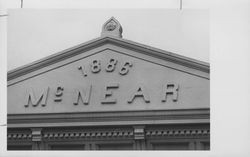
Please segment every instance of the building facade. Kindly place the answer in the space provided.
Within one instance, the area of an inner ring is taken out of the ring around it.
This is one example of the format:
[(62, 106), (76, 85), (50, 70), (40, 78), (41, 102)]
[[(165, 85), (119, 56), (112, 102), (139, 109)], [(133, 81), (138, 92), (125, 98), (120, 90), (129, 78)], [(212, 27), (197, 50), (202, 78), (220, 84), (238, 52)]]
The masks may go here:
[(101, 37), (55, 54), (30, 64), (8, 72), (8, 113), (7, 117), (8, 127), (7, 150), (13, 150), (210, 150), (210, 129), (209, 64), (165, 51), (154, 48), (131, 41), (122, 38), (122, 28), (119, 22), (112, 17), (103, 25)]

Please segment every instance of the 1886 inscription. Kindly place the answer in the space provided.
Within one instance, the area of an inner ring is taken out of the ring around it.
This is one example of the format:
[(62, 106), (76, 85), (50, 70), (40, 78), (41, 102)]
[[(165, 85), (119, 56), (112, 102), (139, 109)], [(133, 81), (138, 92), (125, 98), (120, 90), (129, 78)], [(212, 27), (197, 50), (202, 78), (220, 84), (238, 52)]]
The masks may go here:
[[(63, 86), (59, 86), (54, 89), (47, 87), (43, 89), (39, 89), (39, 93), (33, 89), (29, 90), (25, 99), (26, 101), (24, 105), (26, 107), (35, 107), (40, 106), (44, 107), (47, 105), (47, 101), (48, 95), (53, 94), (54, 100), (55, 103), (59, 103), (63, 101), (63, 95), (64, 91), (72, 93), (72, 105), (76, 106), (80, 104), (86, 105), (90, 105), (89, 103), (92, 97), (93, 91), (92, 89), (95, 88), (95, 84), (90, 84), (83, 88), (78, 88), (73, 90), (71, 89), (67, 89)], [(97, 59), (93, 60), (88, 64), (77, 67), (80, 71), (83, 76), (86, 77), (90, 74), (97, 74), (101, 72), (111, 73), (112, 72), (118, 72), (121, 77), (127, 75), (133, 66), (132, 61), (126, 61), (122, 63), (118, 64), (119, 62), (116, 58), (111, 58), (106, 62)], [(114, 96), (114, 93), (123, 85), (118, 82), (110, 82), (103, 85), (101, 95), (99, 99), (100, 103), (104, 105), (109, 104), (114, 104), (119, 103), (119, 99)], [(151, 103), (151, 96), (150, 94), (151, 90), (148, 90), (144, 84), (139, 84), (134, 86), (131, 91), (126, 93), (127, 94), (122, 96), (126, 97), (126, 103), (131, 104), (138, 99), (142, 99), (146, 103)], [(159, 92), (159, 101), (163, 103), (169, 101), (174, 101), (174, 102), (178, 100), (178, 95), (179, 85), (175, 83), (166, 82), (162, 82), (162, 88)]]
[[(104, 70), (107, 72), (113, 72), (117, 67), (118, 60), (113, 58), (112, 58), (106, 63), (105, 63), (100, 60), (94, 60), (88, 65), (82, 65), (77, 68), (82, 72), (82, 73), (84, 77), (88, 76), (88, 73), (92, 72), (92, 73), (96, 74)], [(119, 74), (122, 75), (126, 75), (129, 71), (129, 69), (133, 66), (132, 62), (128, 61), (124, 61), (126, 62), (122, 63), (120, 67), (118, 67), (119, 69)]]

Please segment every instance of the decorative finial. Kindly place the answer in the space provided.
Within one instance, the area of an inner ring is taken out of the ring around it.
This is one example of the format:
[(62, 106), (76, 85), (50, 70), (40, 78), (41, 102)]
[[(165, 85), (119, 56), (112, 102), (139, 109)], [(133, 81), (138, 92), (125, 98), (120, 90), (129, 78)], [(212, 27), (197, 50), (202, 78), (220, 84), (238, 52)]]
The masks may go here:
[(110, 36), (122, 38), (122, 28), (119, 22), (113, 17), (110, 18), (110, 19), (103, 24), (101, 36)]

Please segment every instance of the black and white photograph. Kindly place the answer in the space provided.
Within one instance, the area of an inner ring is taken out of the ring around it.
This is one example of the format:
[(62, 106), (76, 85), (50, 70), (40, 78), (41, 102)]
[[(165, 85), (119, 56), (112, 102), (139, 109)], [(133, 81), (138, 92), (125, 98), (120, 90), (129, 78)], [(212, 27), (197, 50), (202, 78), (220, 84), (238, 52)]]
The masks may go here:
[[(221, 52), (215, 53), (213, 36), (214, 26), (213, 19), (214, 13), (207, 7), (193, 8), (184, 0), (175, 1), (171, 4), (176, 8), (97, 8), (73, 8), (76, 4), (68, 8), (32, 8), (35, 4), (24, 0), (20, 0), (19, 8), (11, 8), (1, 13), (1, 20), (5, 22), (5, 75), (5, 96), (5, 111), (3, 115), (6, 121), (1, 122), (1, 129), (6, 131), (0, 134), (6, 139), (0, 143), (6, 146), (3, 155), (10, 156), (20, 152), (32, 156), (37, 152), (45, 153), (64, 156), (71, 152), (77, 155), (88, 153), (117, 153), (124, 156), (121, 152), (132, 153), (144, 153), (149, 156), (159, 153), (164, 156), (170, 153), (178, 153), (173, 155), (189, 153), (200, 153), (208, 156), (218, 151), (222, 154), (227, 154), (223, 150), (236, 124), (229, 125), (230, 119), (226, 118), (226, 123), (219, 120), (223, 116), (229, 116), (229, 112), (238, 112), (236, 108), (222, 109), (222, 105), (229, 104), (218, 98), (225, 97), (233, 99), (237, 95), (226, 97), (227, 88), (222, 88), (223, 82), (221, 76), (229, 72), (216, 72), (221, 68), (217, 64), (227, 53)], [(247, 142), (243, 140), (244, 146), (239, 146), (241, 151), (237, 149), (231, 151), (247, 154)], [(244, 127), (245, 131), (250, 129), (242, 120), (236, 125)], [(222, 138), (225, 144), (217, 142), (218, 137)], [(241, 134), (247, 139), (249, 135)], [(229, 83), (228, 88), (235, 85)], [(224, 61), (228, 62), (225, 56)]]
[[(162, 42), (161, 44), (178, 42), (176, 51), (182, 47), (186, 54), (196, 50), (190, 55), (198, 55), (208, 60), (208, 41), (208, 11), (193, 10), (182, 12), (160, 9), (151, 10), (147, 9), (135, 10), (103, 10), (75, 10), (69, 11), (59, 10), (43, 11), (10, 11), (8, 40), (9, 60), (10, 67), (12, 62), (17, 64), (25, 61), (30, 55), (35, 56), (46, 51), (51, 55), (9, 71), (8, 75), (7, 104), (8, 121), (7, 125), (8, 129), (7, 150), (14, 150), (209, 150), (210, 144), (209, 63), (198, 60), (172, 52), (166, 51), (133, 41), (125, 38), (127, 33), (131, 32), (131, 38), (138, 35), (137, 40), (150, 40)], [(61, 47), (53, 48), (55, 39), (59, 45), (67, 40), (73, 40), (74, 36), (66, 35), (75, 33), (79, 34), (77, 38), (85, 37), (85, 32), (99, 32), (99, 37), (65, 49), (60, 52), (53, 53), (53, 49), (62, 49)], [(104, 22), (96, 30), (94, 26), (99, 19)], [(83, 16), (85, 14), (94, 15), (89, 17)], [(21, 25), (15, 25), (18, 20)], [(21, 55), (20, 49), (25, 52)], [(195, 35), (190, 34), (195, 31)]]

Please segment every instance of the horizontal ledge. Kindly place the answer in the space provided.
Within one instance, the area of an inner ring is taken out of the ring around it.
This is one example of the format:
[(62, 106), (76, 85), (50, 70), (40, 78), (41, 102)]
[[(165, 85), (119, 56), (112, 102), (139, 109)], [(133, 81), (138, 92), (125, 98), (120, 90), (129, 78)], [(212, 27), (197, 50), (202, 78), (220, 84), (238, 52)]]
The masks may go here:
[(155, 116), (170, 115), (168, 116), (175, 115), (189, 115), (206, 114), (210, 115), (210, 109), (208, 108), (197, 108), (193, 109), (182, 109), (162, 110), (146, 110), (126, 111), (109, 111), (89, 112), (75, 112), (55, 113), (42, 113), (22, 114), (7, 114), (8, 120), (17, 119), (30, 119), (39, 118), (37, 119), (44, 118), (76, 118), (83, 117), (81, 118), (94, 117), (117, 117), (115, 116), (121, 117), (126, 116), (124, 117), (132, 116), (130, 117), (139, 116)]
[(37, 123), (19, 124), (8, 124), (8, 128), (21, 128), (40, 127), (71, 127), (90, 126), (109, 126), (120, 125), (118, 126), (125, 125), (149, 125), (172, 124), (205, 124), (210, 123), (210, 120), (208, 119), (191, 119), (193, 120), (188, 119), (185, 119), (181, 120), (155, 120), (137, 121), (121, 121), (103, 122), (70, 122), (52, 123)]
[(8, 114), (8, 127), (13, 126), (11, 127), (19, 126), (26, 127), (24, 126), (32, 127), (44, 125), (45, 126), (64, 126), (71, 125), (78, 126), (101, 125), (129, 125), (134, 123), (143, 124), (157, 124), (163, 122), (166, 124), (174, 122), (175, 123), (179, 123), (184, 122), (186, 123), (209, 122), (210, 117), (210, 113), (209, 108), (204, 109), (192, 109), (170, 110), (164, 110), (142, 111), (127, 111), (105, 112), (98, 112), (64, 113), (58, 113), (36, 114)]

